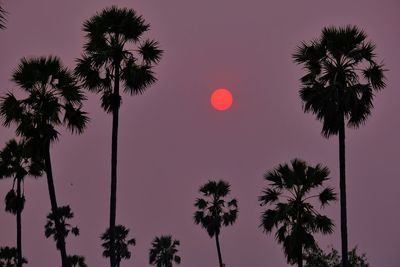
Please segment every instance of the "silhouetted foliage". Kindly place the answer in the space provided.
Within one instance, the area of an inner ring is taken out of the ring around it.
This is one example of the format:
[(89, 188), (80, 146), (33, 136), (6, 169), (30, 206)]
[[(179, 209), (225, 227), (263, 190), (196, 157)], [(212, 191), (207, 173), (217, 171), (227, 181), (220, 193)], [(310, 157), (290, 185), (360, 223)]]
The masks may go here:
[(86, 263), (85, 262), (85, 258), (82, 256), (75, 255), (71, 256), (68, 256), (68, 261), (71, 266), (72, 267), (88, 267)]
[(326, 137), (339, 134), (340, 182), (341, 222), (342, 254), (343, 266), (347, 267), (347, 253), (348, 249), (346, 201), (345, 142), (345, 124), (350, 127), (357, 128), (365, 123), (371, 112), (374, 93), (379, 91), (385, 87), (384, 67), (375, 60), (375, 45), (366, 40), (367, 35), (355, 26), (323, 28), (321, 37), (308, 43), (302, 42), (293, 56), (295, 62), (303, 65), (307, 72), (301, 79), (302, 86), (299, 94), (304, 104), (304, 111), (313, 113), (323, 123), (322, 134)]
[(151, 40), (144, 40), (143, 36), (149, 29), (149, 25), (134, 10), (113, 6), (103, 10), (84, 22), (83, 27), (87, 39), (81, 59), (78, 60), (75, 72), (82, 82), (84, 87), (93, 92), (101, 94), (101, 105), (105, 111), (113, 114), (112, 131), (111, 174), (110, 219), (110, 240), (111, 248), (110, 263), (111, 267), (115, 267), (114, 246), (114, 230), (116, 222), (117, 166), (117, 149), (119, 114), (119, 110), (121, 102), (120, 87), (120, 82), (123, 82), (123, 90), (132, 95), (141, 94), (148, 87), (156, 81), (153, 71), (153, 66), (159, 62), (162, 54), (158, 42)]
[(173, 263), (180, 264), (181, 262), (181, 257), (177, 255), (178, 250), (177, 248), (180, 244), (179, 240), (172, 240), (172, 236), (169, 235), (157, 237), (152, 241), (151, 248), (149, 251), (149, 264), (153, 265), (157, 267), (172, 267)]
[[(50, 144), (58, 139), (59, 135), (58, 128), (64, 126), (72, 132), (82, 133), (88, 121), (87, 114), (81, 110), (82, 102), (85, 98), (82, 91), (77, 85), (73, 75), (67, 68), (63, 67), (59, 59), (56, 57), (23, 58), (18, 66), (14, 71), (12, 77), (12, 81), (22, 89), (23, 93), (28, 94), (27, 98), (19, 99), (10, 91), (5, 97), (1, 98), (0, 105), (0, 114), (3, 120), (3, 124), (8, 127), (13, 123), (17, 125), (16, 134), (23, 137), (27, 143), (26, 145), (32, 153), (31, 157), (36, 161), (44, 160), (51, 206), (53, 214), (58, 209), (51, 163), (50, 150)], [(59, 241), (60, 251), (63, 267), (68, 267), (64, 236), (59, 236)], [(56, 229), (62, 227), (61, 226), (58, 218), (55, 218)], [(60, 228), (58, 232), (62, 232)]]
[[(308, 251), (305, 257), (305, 263), (306, 261), (305, 267), (340, 267), (342, 266), (341, 262), (341, 258), (337, 250), (332, 247), (330, 252), (326, 253), (317, 247), (312, 250)], [(369, 267), (365, 254), (362, 254), (360, 257), (357, 253), (357, 246), (355, 248), (348, 252), (349, 259), (348, 260), (348, 267)]]
[[(0, 151), (0, 179), (7, 178), (13, 178), (13, 185), (11, 190), (6, 194), (5, 201), (6, 206), (5, 209), (6, 211), (16, 215), (17, 237), (18, 267), (22, 267), (22, 231), (21, 229), (22, 221), (21, 215), (25, 202), (24, 190), (23, 186), (25, 175), (35, 176), (33, 177), (42, 175), (44, 166), (42, 160), (36, 161), (32, 160), (31, 155), (32, 153), (24, 139), (18, 142), (14, 138), (13, 140), (8, 141), (2, 151)], [(15, 189), (15, 183), (17, 184)]]
[[(119, 267), (122, 259), (131, 259), (131, 253), (128, 247), (131, 246), (135, 246), (136, 242), (134, 238), (130, 239), (126, 239), (129, 233), (129, 229), (122, 225), (115, 225), (115, 248), (116, 266)], [(107, 229), (105, 233), (101, 236), (101, 240), (104, 241), (102, 245), (104, 249), (103, 253), (103, 257), (109, 258), (111, 255), (111, 238), (110, 229)]]
[(218, 255), (220, 267), (223, 266), (222, 258), (220, 249), (219, 238), (221, 227), (231, 225), (236, 221), (238, 212), (237, 199), (231, 199), (229, 202), (224, 199), (230, 192), (230, 184), (221, 180), (219, 181), (211, 181), (200, 187), (199, 191), (202, 193), (204, 198), (198, 198), (195, 203), (195, 205), (198, 209), (194, 215), (194, 222), (202, 226), (207, 232), (211, 238), (215, 236)]
[(69, 235), (70, 231), (73, 235), (78, 236), (79, 234), (79, 230), (77, 226), (73, 227), (66, 221), (71, 219), (75, 216), (71, 210), (70, 206), (66, 205), (68, 206), (63, 206), (58, 208), (57, 215), (58, 213), (58, 218), (60, 219), (61, 229), (60, 233), (56, 232), (58, 231), (55, 226), (55, 219), (56, 217), (54, 213), (52, 212), (47, 215), (47, 222), (45, 226), (45, 234), (46, 238), (53, 237), (54, 241), (56, 241), (56, 245), (59, 250), (60, 248), (59, 236), (62, 236), (64, 239)]
[(267, 233), (271, 233), (276, 227), (275, 239), (283, 245), (283, 250), (287, 259), (288, 263), (293, 264), (297, 263), (299, 267), (303, 266), (303, 252), (313, 248), (317, 245), (312, 234), (317, 233), (329, 234), (333, 232), (334, 223), (328, 217), (320, 214), (309, 201), (313, 199), (317, 200), (320, 204), (322, 208), (327, 205), (332, 201), (337, 200), (333, 188), (326, 187), (322, 184), (328, 180), (329, 172), (328, 168), (318, 164), (314, 167), (310, 166), (305, 162), (298, 159), (293, 159), (290, 164), (283, 164), (268, 172), (264, 175), (264, 179), (269, 182), (269, 186), (263, 190), (262, 195), (259, 197), (260, 205), (272, 207), (262, 212), (260, 227)]
[[(17, 267), (18, 257), (18, 252), (16, 248), (12, 247), (6, 247), (8, 246), (4, 247), (0, 247), (0, 267)], [(28, 263), (28, 261), (24, 258), (22, 258), (22, 264)]]

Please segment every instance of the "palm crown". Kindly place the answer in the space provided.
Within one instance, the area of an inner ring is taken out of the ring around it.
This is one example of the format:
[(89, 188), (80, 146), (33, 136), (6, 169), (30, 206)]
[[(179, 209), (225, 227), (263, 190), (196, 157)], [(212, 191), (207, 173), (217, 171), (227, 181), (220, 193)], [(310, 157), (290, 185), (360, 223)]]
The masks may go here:
[(110, 112), (114, 109), (119, 107), (121, 99), (119, 92), (112, 92), (112, 81), (121, 79), (124, 84), (124, 91), (133, 94), (141, 94), (148, 86), (156, 81), (152, 68), (153, 64), (158, 63), (162, 54), (157, 42), (152, 40), (143, 40), (143, 34), (149, 30), (149, 25), (145, 23), (142, 17), (137, 15), (134, 10), (123, 8), (121, 9), (114, 6), (102, 11), (85, 22), (83, 28), (88, 39), (84, 49), (84, 53), (78, 63), (75, 72), (81, 79), (85, 87), (92, 91), (102, 93), (102, 106), (106, 111)]
[[(129, 233), (129, 229), (122, 225), (115, 225), (115, 253), (117, 261), (117, 266), (119, 266), (121, 259), (131, 259), (131, 253), (128, 248), (130, 246), (135, 246), (137, 241), (133, 238), (131, 239), (127, 239)], [(108, 230), (102, 234), (101, 239), (103, 241), (102, 245), (104, 249), (103, 254), (104, 257), (111, 257), (111, 243), (110, 239), (111, 233), (110, 229), (106, 229)]]
[(155, 265), (157, 267), (172, 267), (174, 262), (180, 264), (182, 259), (176, 254), (178, 251), (177, 247), (181, 244), (178, 240), (172, 240), (172, 236), (165, 236), (157, 237), (152, 241), (151, 248), (149, 252), (149, 264)]
[(12, 190), (7, 194), (6, 199), (6, 211), (16, 214), (18, 210), (22, 211), (24, 204), (25, 199), (23, 192), (19, 203), (18, 198), (14, 190), (15, 181), (19, 182), (23, 182), (24, 177), (28, 174), (35, 177), (41, 176), (44, 167), (42, 161), (32, 161), (29, 151), (26, 146), (26, 142), (22, 140), (18, 143), (14, 138), (8, 142), (2, 151), (0, 151), (0, 178), (8, 178), (12, 177), (14, 181)]
[(354, 26), (341, 27), (343, 28), (325, 27), (320, 38), (309, 43), (302, 43), (293, 56), (295, 63), (303, 64), (308, 73), (301, 78), (302, 86), (300, 95), (304, 103), (304, 111), (316, 114), (317, 118), (323, 121), (322, 134), (327, 137), (338, 133), (340, 124), (340, 117), (342, 113), (347, 120), (348, 127), (357, 127), (364, 122), (370, 114), (373, 106), (372, 102), (374, 95), (374, 91), (378, 91), (385, 87), (383, 65), (375, 62), (375, 45), (366, 40), (367, 36), (363, 31)]
[(21, 62), (14, 72), (12, 80), (24, 91), (29, 94), (27, 98), (18, 100), (13, 93), (8, 93), (2, 100), (0, 104), (0, 114), (4, 117), (3, 125), (8, 126), (12, 123), (16, 123), (17, 127), (16, 133), (25, 137), (30, 141), (35, 140), (41, 143), (49, 143), (57, 140), (59, 134), (56, 128), (60, 126), (64, 125), (73, 132), (82, 133), (88, 120), (86, 113), (81, 110), (82, 102), (85, 98), (82, 92), (77, 85), (70, 71), (66, 68), (62, 66), (60, 60), (56, 57), (30, 58), (32, 59), (23, 58)]
[(238, 210), (237, 200), (235, 199), (228, 201), (224, 199), (230, 192), (230, 186), (227, 182), (223, 181), (210, 181), (201, 187), (199, 191), (206, 197), (204, 198), (198, 198), (195, 203), (195, 205), (198, 209), (194, 215), (194, 220), (196, 224), (200, 224), (202, 227), (206, 229), (210, 237), (212, 237), (216, 234), (219, 235), (220, 231), (222, 225), (227, 226), (232, 224), (236, 221)]
[[(329, 169), (318, 164), (314, 167), (308, 166), (306, 162), (298, 159), (291, 160), (291, 167), (288, 164), (280, 165), (272, 171), (266, 173), (264, 178), (271, 183), (262, 193), (259, 199), (261, 206), (271, 205), (275, 208), (265, 210), (262, 214), (260, 227), (268, 233), (277, 228), (275, 236), (278, 242), (283, 244), (284, 253), (287, 256), (288, 262), (293, 263), (297, 261), (302, 248), (309, 249), (315, 247), (315, 241), (311, 233), (321, 232), (327, 234), (333, 232), (333, 223), (329, 218), (318, 213), (309, 200), (315, 197), (322, 207), (337, 199), (333, 189), (329, 187), (324, 187), (323, 183), (328, 180)], [(315, 194), (315, 190), (322, 189), (319, 193)]]

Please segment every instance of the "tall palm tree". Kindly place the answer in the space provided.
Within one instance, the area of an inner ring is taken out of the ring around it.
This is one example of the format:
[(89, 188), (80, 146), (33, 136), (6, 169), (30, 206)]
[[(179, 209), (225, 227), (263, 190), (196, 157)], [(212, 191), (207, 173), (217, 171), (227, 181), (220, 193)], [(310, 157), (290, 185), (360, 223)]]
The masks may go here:
[(355, 26), (348, 26), (344, 27), (327, 27), (323, 28), (321, 37), (308, 43), (303, 42), (293, 56), (295, 62), (303, 65), (307, 72), (301, 79), (302, 87), (299, 94), (304, 104), (304, 112), (310, 112), (316, 115), (317, 119), (323, 122), (322, 135), (327, 138), (333, 135), (339, 135), (340, 195), (341, 220), (342, 258), (343, 266), (347, 267), (348, 255), (347, 219), (346, 206), (346, 183), (345, 160), (345, 125), (352, 128), (357, 128), (364, 124), (371, 112), (374, 93), (379, 91), (385, 87), (384, 66), (375, 61), (375, 45), (366, 40), (367, 35)]
[[(263, 190), (262, 195), (259, 197), (260, 205), (272, 207), (262, 212), (260, 227), (267, 233), (271, 233), (274, 228), (278, 228), (275, 236), (279, 244), (282, 243), (284, 252), (289, 264), (297, 263), (299, 267), (303, 266), (303, 251), (314, 248), (317, 244), (312, 234), (320, 232), (324, 234), (332, 233), (334, 225), (331, 219), (319, 213), (309, 201), (315, 198), (323, 207), (336, 199), (336, 195), (333, 189), (322, 184), (328, 180), (329, 169), (318, 164), (314, 167), (307, 165), (307, 163), (298, 159), (293, 159), (290, 165), (286, 164), (280, 165), (271, 171), (267, 172), (264, 176), (265, 180), (269, 182), (269, 186)], [(315, 190), (321, 190), (318, 194)]]
[[(33, 162), (30, 156), (24, 140), (18, 142), (14, 139), (13, 139), (6, 143), (6, 145), (0, 153), (0, 179), (5, 178), (13, 178), (13, 186), (6, 197), (6, 210), (16, 215), (17, 233), (17, 266), (22, 267), (22, 220), (21, 215), (24, 205), (25, 199), (24, 194), (24, 190), (21, 189), (26, 175), (36, 176), (42, 176), (43, 166), (42, 162)], [(14, 187), (16, 182), (17, 186), (16, 193)]]
[(204, 198), (198, 198), (195, 203), (195, 205), (198, 209), (194, 214), (194, 222), (201, 225), (207, 232), (211, 238), (215, 236), (216, 243), (219, 262), (220, 267), (224, 266), (221, 253), (219, 237), (221, 228), (223, 226), (227, 226), (231, 225), (236, 221), (238, 212), (238, 206), (236, 198), (228, 201), (224, 199), (230, 192), (230, 184), (224, 181), (220, 180), (218, 181), (209, 181), (204, 185), (200, 187), (199, 191), (203, 194)]
[(149, 26), (142, 17), (137, 15), (134, 10), (113, 6), (104, 10), (84, 22), (83, 29), (86, 33), (87, 41), (82, 58), (78, 60), (75, 72), (88, 90), (101, 94), (101, 105), (105, 111), (112, 114), (111, 176), (110, 213), (109, 227), (111, 236), (111, 250), (110, 263), (111, 267), (115, 267), (114, 244), (114, 232), (116, 221), (117, 172), (117, 150), (119, 115), (119, 109), (121, 104), (120, 83), (123, 82), (123, 90), (131, 95), (135, 95), (143, 93), (145, 89), (156, 81), (153, 71), (153, 66), (159, 62), (162, 52), (159, 48), (158, 42), (151, 40), (143, 40), (143, 35), (149, 30)]
[[(51, 162), (50, 149), (50, 145), (58, 139), (59, 135), (58, 128), (65, 126), (74, 133), (82, 133), (88, 120), (86, 113), (81, 110), (82, 102), (85, 98), (82, 92), (76, 83), (71, 72), (63, 66), (58, 58), (49, 56), (51, 57), (28, 58), (23, 58), (21, 62), (12, 75), (12, 79), (22, 90), (28, 97), (19, 100), (13, 93), (9, 93), (0, 100), (0, 114), (3, 119), (3, 124), (8, 127), (13, 123), (17, 126), (16, 131), (17, 135), (24, 137), (31, 151), (36, 152), (31, 156), (36, 159), (43, 159), (45, 164), (45, 168), (52, 212), (55, 214), (55, 225), (58, 233), (61, 233), (61, 228), (60, 219), (57, 212), (58, 208)], [(68, 267), (64, 236), (59, 236), (61, 258), (63, 267)]]
[[(136, 245), (136, 241), (134, 238), (130, 239), (126, 239), (129, 233), (129, 229), (122, 225), (115, 225), (115, 238), (114, 245), (116, 261), (116, 266), (119, 267), (122, 259), (131, 259), (131, 253), (127, 247)], [(111, 232), (108, 228), (107, 231), (101, 235), (101, 240), (105, 241), (102, 244), (104, 249), (103, 254), (104, 257), (109, 258), (111, 255)]]
[(157, 237), (152, 241), (151, 248), (149, 251), (149, 264), (153, 265), (157, 267), (172, 267), (174, 262), (177, 264), (181, 264), (181, 257), (177, 255), (178, 250), (177, 248), (180, 244), (179, 240), (172, 240), (172, 236), (169, 235)]

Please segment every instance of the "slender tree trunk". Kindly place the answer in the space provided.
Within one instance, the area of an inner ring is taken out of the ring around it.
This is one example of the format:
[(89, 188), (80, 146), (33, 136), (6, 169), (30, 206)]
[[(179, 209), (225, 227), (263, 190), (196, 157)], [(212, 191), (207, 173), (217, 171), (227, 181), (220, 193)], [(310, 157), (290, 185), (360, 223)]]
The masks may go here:
[[(340, 175), (340, 198), (341, 220), (341, 230), (342, 252), (342, 267), (348, 267), (348, 245), (347, 222), (347, 215), (346, 206), (347, 208), (346, 199), (346, 183), (345, 160), (345, 126), (343, 108), (340, 102), (340, 114), (339, 137), (339, 153)], [(339, 95), (339, 99), (343, 99), (343, 94), (342, 89), (338, 91), (342, 93)]]
[(297, 258), (298, 267), (303, 267), (303, 257), (302, 250), (302, 246), (300, 246)]
[(216, 242), (217, 250), (219, 262), (219, 266), (221, 267), (225, 266), (223, 264), (221, 253), (219, 239), (219, 234), (215, 234), (215, 238)]
[(21, 216), (22, 211), (21, 190), (21, 180), (23, 180), (19, 177), (17, 177), (17, 212), (16, 216), (17, 224), (17, 267), (22, 267), (22, 235)]
[(115, 236), (116, 214), (116, 206), (117, 184), (117, 147), (118, 135), (119, 113), (119, 108), (120, 102), (116, 107), (114, 101), (119, 101), (119, 77), (120, 73), (119, 68), (119, 63), (118, 60), (115, 64), (115, 78), (114, 82), (113, 103), (113, 108), (112, 113), (113, 117), (112, 122), (112, 143), (111, 166), (111, 183), (110, 206), (110, 223), (109, 227), (110, 233), (110, 244), (111, 242), (110, 251), (110, 267), (116, 267), (115, 242)]
[(58, 207), (57, 203), (54, 183), (52, 171), (50, 152), (50, 145), (48, 142), (45, 146), (45, 171), (46, 171), (48, 187), (51, 205), (52, 212), (54, 215), (56, 232), (58, 240), (59, 249), (61, 255), (62, 267), (69, 267), (68, 263), (67, 258), (66, 246), (64, 237), (62, 233), (62, 229), (58, 212)]

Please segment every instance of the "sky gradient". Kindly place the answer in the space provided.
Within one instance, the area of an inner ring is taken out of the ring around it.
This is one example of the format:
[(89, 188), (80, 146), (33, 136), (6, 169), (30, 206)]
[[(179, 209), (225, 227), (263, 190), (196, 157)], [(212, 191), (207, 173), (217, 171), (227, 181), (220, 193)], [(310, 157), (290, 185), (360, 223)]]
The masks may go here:
[[(148, 36), (157, 40), (165, 53), (156, 70), (157, 83), (140, 96), (123, 95), (120, 113), (118, 167), (117, 223), (127, 225), (138, 244), (133, 248), (131, 260), (123, 262), (121, 266), (148, 266), (148, 250), (154, 236), (170, 234), (181, 242), (179, 253), (184, 267), (218, 266), (215, 240), (210, 239), (205, 231), (193, 223), (194, 203), (199, 187), (210, 179), (224, 179), (231, 184), (232, 196), (239, 200), (239, 214), (236, 224), (221, 231), (221, 245), (224, 262), (230, 267), (287, 267), (284, 254), (272, 235), (266, 235), (258, 228), (261, 211), (257, 199), (265, 185), (263, 173), (298, 156), (311, 164), (322, 163), (331, 169), (331, 184), (338, 190), (339, 186), (338, 137), (326, 139), (320, 135), (322, 125), (310, 114), (304, 114), (298, 92), (303, 69), (292, 62), (291, 56), (298, 44), (318, 37), (324, 26), (356, 25), (365, 30), (370, 40), (375, 42), (378, 62), (382, 60), (387, 69), (387, 87), (375, 96), (373, 114), (359, 130), (347, 129), (346, 144), (349, 248), (356, 246), (365, 253), (371, 266), (397, 267), (398, 263), (400, 229), (399, 224), (400, 184), (397, 167), (400, 147), (400, 105), (400, 75), (400, 29), (400, 2), (396, 0), (373, 1), (365, 0), (327, 2), (315, 0), (299, 1), (223, 1), (151, 0), (105, 1), (3, 0), (3, 5), (8, 12), (7, 29), (0, 32), (0, 96), (11, 90), (16, 93), (20, 90), (10, 81), (11, 73), (22, 57), (56, 55), (69, 67), (73, 68), (85, 41), (81, 28), (84, 21), (111, 4), (135, 9), (151, 26)], [(62, 131), (59, 142), (52, 146), (53, 169), (59, 206), (69, 204), (75, 213), (72, 223), (80, 226), (81, 236), (67, 238), (67, 251), (71, 254), (85, 255), (88, 266), (107, 266), (109, 261), (101, 257), (100, 235), (108, 227), (111, 147), (111, 116), (100, 109), (100, 97), (89, 92), (85, 107), (91, 119), (87, 129), (80, 137)], [(29, 262), (28, 266), (60, 266), (60, 261), (53, 240), (44, 238), (45, 219), (50, 207), (45, 176), (34, 180), (27, 176), (25, 184), (26, 205), (23, 214), (23, 251)], [(2, 203), (0, 209), (0, 246), (15, 244), (15, 217), (5, 212)], [(231, 89), (235, 101), (232, 108), (224, 112), (212, 110), (209, 99), (213, 90), (220, 87)], [(331, 244), (340, 251), (340, 218), (339, 201), (325, 210), (337, 225), (334, 235), (316, 237), (323, 249)], [(0, 127), (0, 146), (14, 136), (14, 129)], [(0, 202), (11, 187), (12, 181), (0, 181)]]

